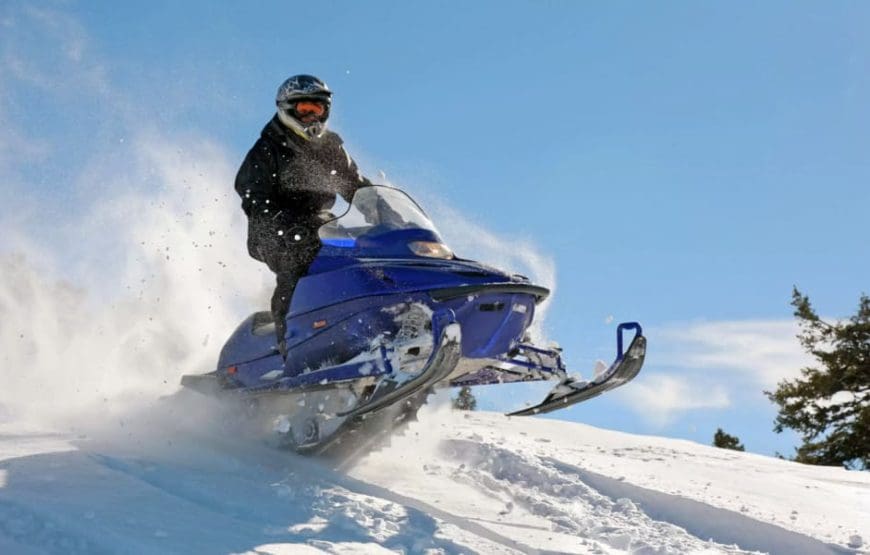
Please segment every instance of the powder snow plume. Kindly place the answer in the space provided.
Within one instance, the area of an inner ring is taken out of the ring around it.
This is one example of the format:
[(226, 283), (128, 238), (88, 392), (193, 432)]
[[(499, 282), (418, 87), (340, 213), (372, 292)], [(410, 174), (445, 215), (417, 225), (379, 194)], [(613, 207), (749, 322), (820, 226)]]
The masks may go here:
[(266, 305), (270, 276), (244, 252), (244, 218), (231, 187), (234, 169), (220, 148), (202, 140), (179, 143), (151, 135), (131, 142), (129, 159), (136, 161), (124, 171), (109, 166), (97, 171), (106, 179), (123, 174), (113, 184), (116, 196), (103, 198), (85, 208), (68, 228), (76, 230), (73, 239), (53, 247), (37, 244), (24, 230), (4, 224), (2, 254), (0, 258), (0, 350), (3, 354), (1, 404), (17, 415), (48, 419), (68, 418), (70, 413), (121, 398), (128, 404), (131, 398), (149, 399), (177, 389), (180, 374), (211, 369), (221, 343), (247, 310)]

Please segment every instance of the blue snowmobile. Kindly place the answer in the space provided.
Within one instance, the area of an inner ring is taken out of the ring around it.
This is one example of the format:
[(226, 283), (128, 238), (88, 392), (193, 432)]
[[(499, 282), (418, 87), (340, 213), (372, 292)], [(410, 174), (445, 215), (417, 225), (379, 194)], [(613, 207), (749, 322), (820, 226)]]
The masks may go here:
[[(526, 332), (534, 319), (535, 308), (550, 292), (522, 277), (454, 256), (422, 209), (400, 189), (377, 185), (360, 188), (343, 210), (337, 202), (325, 215), (318, 235), (323, 245), (307, 276), (299, 280), (287, 317), (286, 362), (277, 349), (271, 312), (258, 312), (245, 319), (223, 346), (215, 372), (184, 376), (181, 384), (204, 393), (238, 396), (254, 407), (284, 443), (299, 452), (321, 453), (350, 437), (390, 431), (397, 423), (411, 419), (430, 393), (437, 388), (547, 380), (558, 383), (540, 404), (511, 413), (518, 416), (548, 413), (587, 400), (628, 382), (638, 374), (644, 361), (646, 341), (637, 322), (618, 325), (616, 360), (588, 382), (568, 376), (558, 348), (532, 345)], [(624, 341), (625, 332), (634, 332), (626, 348)]]

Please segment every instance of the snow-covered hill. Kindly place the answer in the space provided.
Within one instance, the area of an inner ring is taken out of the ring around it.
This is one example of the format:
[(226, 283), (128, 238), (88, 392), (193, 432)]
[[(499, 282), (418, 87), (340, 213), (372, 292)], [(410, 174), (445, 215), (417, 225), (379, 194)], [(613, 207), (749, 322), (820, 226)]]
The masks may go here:
[(411, 553), (740, 553), (756, 551), (788, 554), (861, 553), (870, 537), (870, 474), (806, 466), (761, 456), (721, 450), (684, 441), (624, 434), (561, 421), (425, 409), (420, 420), (389, 445), (346, 468), (333, 468), (320, 461), (296, 457), (239, 435), (232, 425), (175, 401), (124, 417), (104, 416), (109, 425), (86, 432), (55, 433), (7, 420), (0, 428), (0, 553)]

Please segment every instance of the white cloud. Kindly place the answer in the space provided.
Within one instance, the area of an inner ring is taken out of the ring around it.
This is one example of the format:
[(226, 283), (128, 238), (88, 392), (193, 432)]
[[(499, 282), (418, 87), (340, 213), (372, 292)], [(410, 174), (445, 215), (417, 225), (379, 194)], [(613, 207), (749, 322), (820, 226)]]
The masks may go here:
[(730, 396), (724, 386), (688, 380), (683, 376), (655, 373), (651, 373), (643, 376), (625, 387), (621, 392), (621, 400), (647, 422), (658, 427), (663, 427), (679, 414), (688, 411), (707, 409), (724, 409), (731, 405)]
[[(26, 185), (22, 177), (22, 168), (45, 162), (54, 146), (48, 137), (36, 135), (40, 132), (16, 121), (25, 111), (22, 106), (29, 103), (39, 106), (42, 115), (49, 114), (54, 110), (64, 114), (80, 99), (107, 99), (110, 90), (104, 67), (97, 58), (90, 53), (88, 36), (80, 24), (73, 18), (59, 11), (22, 4), (17, 6), (9, 6), (0, 24), (4, 30), (0, 35), (0, 184), (9, 189)], [(105, 108), (118, 104), (116, 99), (110, 99)], [(31, 101), (35, 96), (40, 102)]]
[(59, 96), (68, 98), (73, 95), (98, 93), (105, 94), (110, 90), (104, 67), (90, 52), (88, 35), (83, 27), (72, 17), (60, 11), (23, 5), (19, 9), (12, 8), (5, 21), (6, 30), (2, 42), (2, 53), (0, 73)]
[(798, 376), (801, 368), (812, 364), (812, 358), (804, 352), (796, 336), (799, 330), (796, 322), (792, 320), (747, 320), (743, 321), (719, 321), (672, 325), (652, 332), (651, 343), (654, 347), (652, 359), (656, 364), (703, 372), (709, 375), (711, 370), (723, 371), (732, 378), (740, 378), (743, 383), (750, 382), (762, 388), (773, 388), (781, 380)]
[(0, 135), (0, 176), (7, 186), (19, 182), (20, 178), (15, 168), (23, 162), (34, 163), (45, 159), (50, 150), (46, 142), (33, 137), (29, 137), (11, 126), (4, 114), (2, 104), (0, 104), (0, 128), (4, 128)]
[(741, 321), (715, 321), (674, 324), (648, 329), (649, 347), (644, 369), (637, 379), (618, 392), (618, 399), (633, 411), (646, 418), (654, 426), (663, 427), (681, 414), (694, 411), (724, 409), (737, 404), (754, 403), (763, 400), (762, 391), (774, 389), (778, 381), (798, 376), (802, 368), (812, 364), (812, 358), (804, 352), (796, 337), (799, 328), (793, 320), (745, 320)]

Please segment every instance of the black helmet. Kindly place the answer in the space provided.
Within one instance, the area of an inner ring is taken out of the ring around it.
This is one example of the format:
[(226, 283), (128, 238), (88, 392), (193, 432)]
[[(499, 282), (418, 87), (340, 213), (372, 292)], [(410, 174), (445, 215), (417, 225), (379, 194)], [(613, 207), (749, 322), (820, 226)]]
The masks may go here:
[[(306, 139), (315, 138), (321, 136), (325, 128), (329, 114), (332, 93), (324, 82), (314, 76), (302, 74), (288, 78), (279, 88), (276, 97), (279, 119), (284, 125), (293, 130)], [(311, 112), (300, 113), (296, 105), (301, 102), (311, 108)]]

